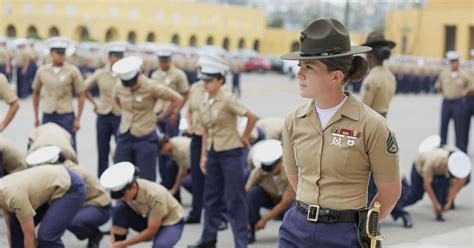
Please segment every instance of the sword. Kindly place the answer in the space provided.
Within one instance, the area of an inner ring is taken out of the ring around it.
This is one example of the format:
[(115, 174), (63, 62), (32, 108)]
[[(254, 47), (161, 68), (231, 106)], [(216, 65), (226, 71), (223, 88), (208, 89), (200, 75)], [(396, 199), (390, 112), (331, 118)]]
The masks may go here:
[(370, 239), (370, 248), (376, 248), (377, 246), (377, 242), (385, 239), (384, 235), (379, 235), (379, 229), (380, 207), (380, 203), (376, 202), (374, 202), (373, 206), (370, 208), (367, 214), (366, 227), (366, 233), (367, 235)]

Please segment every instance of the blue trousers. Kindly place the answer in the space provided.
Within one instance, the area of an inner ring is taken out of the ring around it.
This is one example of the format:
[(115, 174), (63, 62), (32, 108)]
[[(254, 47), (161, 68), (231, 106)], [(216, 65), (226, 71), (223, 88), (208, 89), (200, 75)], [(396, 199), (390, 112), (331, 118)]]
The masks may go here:
[[(166, 160), (165, 164), (160, 164), (160, 172), (162, 180), (161, 183), (165, 188), (170, 189), (174, 186), (178, 172), (179, 172), (179, 168), (176, 162), (177, 161), (172, 160), (171, 157), (167, 156), (168, 157)], [(178, 190), (174, 196), (180, 203), (181, 201), (180, 194), (180, 190), (178, 188)]]
[(447, 100), (449, 99), (444, 98), (442, 103), (441, 116), (441, 130), (440, 128), (441, 144), (443, 145), (447, 143), (447, 135), (449, 123), (450, 120), (453, 119), (455, 128), (456, 146), (462, 151), (466, 152), (465, 142), (467, 146), (467, 144), (464, 140), (468, 138), (464, 128), (466, 116), (467, 111), (466, 110), (467, 105), (465, 100), (461, 99)]
[(189, 84), (191, 85), (198, 81), (197, 75), (196, 71), (192, 70), (194, 71), (185, 71), (185, 73), (187, 77)]
[(100, 233), (99, 226), (103, 225), (110, 219), (111, 215), (111, 206), (102, 207), (98, 206), (86, 206), (81, 208), (71, 222), (71, 223), (67, 229), (74, 234), (77, 238), (81, 240), (93, 237)]
[[(423, 187), (423, 178), (417, 171), (413, 163), (411, 174), (411, 183), (409, 186), (407, 191), (401, 196), (400, 201), (400, 205), (403, 207), (411, 205), (422, 199), (425, 191)], [(446, 204), (447, 197), (449, 192), (450, 182), (450, 178), (445, 176), (434, 176), (433, 180), (431, 185), (438, 201), (442, 206)]]
[[(157, 125), (161, 132), (169, 136), (170, 137), (174, 137), (179, 135), (179, 128), (181, 116), (179, 113), (178, 118), (178, 119), (175, 125), (176, 126), (171, 126), (170, 119), (170, 117), (168, 117), (159, 123)], [(159, 114), (161, 113), (157, 113), (157, 117)]]
[(6, 76), (7, 76), (6, 71), (6, 65), (4, 64), (0, 64), (0, 73), (5, 75)]
[(222, 215), (223, 207), (222, 200), (224, 200), (229, 222), (231, 226), (234, 237), (234, 247), (238, 248), (247, 247), (247, 241), (248, 206), (244, 186), (245, 182), (243, 172), (243, 152), (242, 147), (230, 150), (217, 152), (212, 149), (208, 151), (206, 167), (204, 194), (204, 200), (205, 216), (204, 229), (201, 238), (204, 241), (217, 240), (217, 234), (218, 228), (222, 220)]
[[(203, 201), (204, 187), (205, 177), (200, 168), (201, 151), (202, 143), (202, 136), (197, 135), (193, 135), (191, 139), (190, 150), (190, 168), (191, 172), (189, 176), (190, 176), (191, 182), (190, 186), (192, 194), (192, 208), (189, 214), (189, 216), (200, 220), (203, 206)], [(185, 188), (188, 183), (183, 182)]]
[[(116, 226), (127, 229), (130, 228), (138, 232), (142, 231), (148, 227), (147, 219), (138, 214), (124, 202), (120, 201), (113, 209), (112, 220), (114, 226)], [(153, 239), (153, 248), (170, 248), (174, 247), (181, 237), (184, 227), (184, 223), (182, 219), (180, 222), (174, 225), (168, 226), (160, 226), (159, 230)]]
[(29, 80), (28, 73), (22, 74), (22, 68), (20, 67), (18, 67), (16, 71), (17, 73), (17, 94), (19, 98), (23, 99), (27, 97), (28, 97), (30, 89), (31, 89), (31, 85), (29, 82)]
[(140, 172), (140, 177), (154, 182), (156, 181), (156, 160), (158, 153), (158, 138), (155, 131), (143, 136), (138, 137), (134, 136), (128, 132), (122, 134), (118, 131), (117, 141), (117, 145), (114, 158), (115, 163), (127, 161), (132, 163), (139, 168)]
[[(248, 218), (250, 226), (254, 227), (257, 222), (261, 219), (260, 210), (261, 208), (272, 209), (277, 203), (278, 205), (278, 200), (273, 199), (261, 186), (255, 185), (251, 190), (248, 195)], [(281, 213), (279, 214), (282, 219), (284, 215), (294, 204), (290, 204), (290, 207)]]
[(42, 124), (43, 124), (51, 122), (56, 124), (60, 126), (65, 129), (65, 130), (71, 134), (73, 141), (73, 147), (77, 152), (76, 145), (76, 139), (75, 132), (73, 132), (73, 125), (75, 118), (75, 117), (74, 113), (58, 113), (54, 112), (52, 113), (43, 113), (42, 120)]
[(311, 222), (307, 220), (305, 216), (297, 212), (296, 208), (292, 207), (285, 215), (281, 227), (280, 225), (278, 248), (299, 248), (303, 247), (308, 248), (349, 248), (360, 247), (359, 240), (355, 223), (334, 223), (330, 224), (321, 222)]
[(29, 63), (27, 70), (26, 76), (27, 80), (27, 89), (25, 89), (25, 93), (28, 95), (31, 95), (32, 91), (32, 83), (34, 79), (35, 75), (37, 71), (38, 67), (36, 64), (37, 63)]
[(238, 96), (242, 95), (241, 94), (240, 81), (240, 73), (233, 73), (232, 82), (232, 92)]
[[(70, 188), (63, 196), (52, 201), (50, 205), (45, 204), (38, 208), (34, 217), (35, 226), (41, 223), (37, 233), (37, 243), (39, 248), (61, 248), (65, 247), (61, 240), (61, 238), (73, 219), (79, 211), (86, 196), (86, 188), (82, 179), (75, 173), (69, 170), (68, 170), (71, 180), (71, 184)], [(24, 248), (24, 238), (20, 223), (16, 217), (12, 212), (9, 217), (10, 219), (10, 225), (11, 241), (12, 247), (19, 248)]]
[(98, 114), (96, 122), (97, 142), (98, 156), (98, 177), (108, 168), (109, 164), (110, 143), (110, 139), (113, 135), (116, 142), (118, 137), (116, 136), (118, 128), (120, 123), (121, 117), (117, 116), (112, 113), (108, 113), (110, 114), (104, 115)]
[(462, 134), (464, 135), (460, 135), (461, 140), (460, 143), (461, 148), (459, 148), (465, 152), (466, 152), (468, 147), (469, 140), (470, 134), (469, 136), (470, 130), (471, 119), (473, 115), (474, 117), (474, 96), (470, 96), (472, 97), (468, 97), (464, 107), (464, 113), (462, 114), (463, 118), (462, 123), (463, 129)]

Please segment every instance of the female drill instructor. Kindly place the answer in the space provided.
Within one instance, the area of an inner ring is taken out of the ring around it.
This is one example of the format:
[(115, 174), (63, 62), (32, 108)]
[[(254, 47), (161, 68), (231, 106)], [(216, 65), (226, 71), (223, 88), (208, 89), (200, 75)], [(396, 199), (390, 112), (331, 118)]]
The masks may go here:
[(348, 80), (359, 80), (367, 73), (368, 65), (362, 57), (352, 55), (370, 51), (369, 47), (357, 46), (351, 47), (349, 36), (345, 28), (339, 21), (328, 18), (320, 18), (310, 23), (300, 35), (300, 51), (281, 56), (287, 60), (300, 60), (300, 69), (297, 75), (299, 82), (301, 97), (313, 99), (310, 103), (298, 108), (287, 116), (282, 134), (284, 166), (290, 183), (297, 194), (297, 206), (288, 211), (280, 228), (279, 239), (279, 247), (366, 247), (359, 241), (357, 224), (364, 216), (366, 205), (369, 174), (372, 173), (379, 191), (374, 200), (382, 205), (380, 216), (381, 220), (392, 210), (400, 195), (400, 184), (398, 158), (398, 146), (394, 135), (389, 129), (383, 117), (362, 103), (349, 93), (343, 93), (343, 85)]

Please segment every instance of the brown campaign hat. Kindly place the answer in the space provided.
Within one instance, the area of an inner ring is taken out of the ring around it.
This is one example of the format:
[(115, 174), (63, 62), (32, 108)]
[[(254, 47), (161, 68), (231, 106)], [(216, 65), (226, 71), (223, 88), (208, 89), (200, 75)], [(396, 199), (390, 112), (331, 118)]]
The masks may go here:
[(367, 42), (361, 45), (366, 46), (372, 47), (379, 46), (387, 46), (391, 48), (395, 47), (396, 45), (396, 43), (392, 41), (388, 40), (386, 40), (383, 33), (381, 32), (371, 32), (368, 36), (366, 41)]
[(351, 46), (349, 34), (343, 24), (336, 20), (331, 18), (319, 18), (310, 23), (301, 33), (300, 38), (300, 51), (287, 54), (281, 56), (281, 59), (286, 60), (306, 60), (321, 59), (347, 56), (371, 51), (372, 49), (366, 46)]

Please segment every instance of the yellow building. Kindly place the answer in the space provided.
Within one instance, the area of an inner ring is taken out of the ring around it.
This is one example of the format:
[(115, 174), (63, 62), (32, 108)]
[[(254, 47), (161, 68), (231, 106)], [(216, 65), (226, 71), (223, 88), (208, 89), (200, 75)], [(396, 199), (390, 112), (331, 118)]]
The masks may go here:
[(227, 5), (205, 4), (182, 0), (102, 0), (98, 1), (90, 0), (1, 0), (0, 5), (0, 36), (19, 37), (32, 37), (45, 38), (58, 35), (72, 38), (78, 41), (91, 41), (103, 42), (117, 40), (127, 40), (133, 43), (147, 42), (174, 43), (184, 47), (199, 47), (203, 45), (214, 45), (221, 46), (230, 51), (236, 49), (254, 49), (264, 54), (281, 54), (286, 53), (298, 46), (298, 32), (267, 28), (265, 15), (262, 10)]
[(386, 36), (391, 39), (398, 42), (394, 52), (410, 55), (432, 57), (443, 57), (446, 51), (455, 50), (461, 53), (464, 59), (469, 59), (469, 50), (474, 48), (474, 0), (428, 0), (425, 6), (418, 8), (395, 11), (390, 12), (387, 16), (386, 23)]

